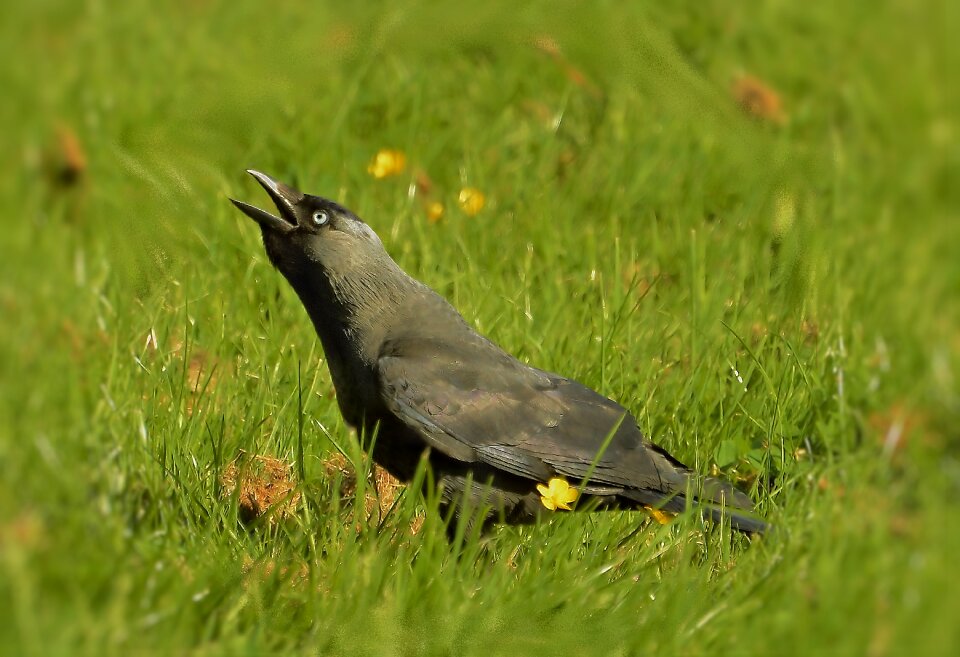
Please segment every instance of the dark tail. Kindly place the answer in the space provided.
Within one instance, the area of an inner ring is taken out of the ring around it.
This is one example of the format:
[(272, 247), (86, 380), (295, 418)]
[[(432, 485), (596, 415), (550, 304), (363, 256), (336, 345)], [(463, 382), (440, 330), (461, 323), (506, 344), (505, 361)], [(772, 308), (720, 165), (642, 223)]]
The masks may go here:
[(725, 520), (729, 521), (732, 528), (738, 531), (749, 534), (764, 534), (768, 532), (770, 528), (769, 524), (762, 520), (746, 513), (742, 510), (733, 508), (719, 508), (712, 506), (700, 506), (699, 509), (705, 516), (709, 517), (715, 522), (721, 523)]
[[(753, 503), (750, 498), (727, 482), (713, 478), (707, 478), (698, 482), (688, 478), (693, 507), (714, 522), (729, 522), (732, 528), (741, 532), (751, 534), (764, 534), (770, 529), (769, 524), (752, 515)], [(683, 512), (688, 508), (687, 491), (680, 492), (670, 495), (659, 491), (639, 489), (633, 490), (628, 489), (620, 493), (621, 497), (634, 503), (638, 506), (650, 507), (674, 514)]]
[(737, 489), (728, 482), (714, 478), (708, 477), (702, 483), (700, 490), (694, 497), (696, 505), (704, 514), (716, 522), (721, 522), (725, 518), (729, 520), (732, 527), (737, 530), (746, 533), (765, 533), (769, 528), (769, 524), (751, 514), (754, 508), (753, 501), (745, 494)]

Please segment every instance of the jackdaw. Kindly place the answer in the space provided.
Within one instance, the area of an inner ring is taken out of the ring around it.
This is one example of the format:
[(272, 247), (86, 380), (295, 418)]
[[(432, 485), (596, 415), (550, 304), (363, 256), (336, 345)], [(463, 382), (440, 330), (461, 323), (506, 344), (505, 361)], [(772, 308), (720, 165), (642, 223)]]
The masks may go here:
[(373, 460), (400, 480), (410, 481), (425, 453), (447, 506), (488, 510), (485, 522), (528, 522), (549, 509), (648, 508), (655, 514), (682, 512), (689, 504), (713, 519), (728, 518), (732, 527), (744, 532), (762, 532), (767, 525), (752, 515), (752, 502), (746, 495), (720, 479), (695, 477), (687, 467), (644, 437), (629, 410), (574, 380), (524, 364), (475, 331), (445, 299), (403, 271), (387, 252), (377, 234), (351, 211), (332, 201), (301, 192), (258, 171), (249, 170), (275, 203), (278, 216), (233, 198), (231, 202), (260, 225), (267, 256), (297, 292), (319, 335), (344, 420), (364, 435), (374, 435)]

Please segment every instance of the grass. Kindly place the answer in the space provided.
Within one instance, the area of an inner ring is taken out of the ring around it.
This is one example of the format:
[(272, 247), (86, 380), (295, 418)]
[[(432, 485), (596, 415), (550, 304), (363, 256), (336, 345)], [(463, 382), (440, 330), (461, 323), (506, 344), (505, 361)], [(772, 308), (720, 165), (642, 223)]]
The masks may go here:
[[(1, 175), (0, 380), (0, 652), (7, 654), (428, 654), (485, 655), (948, 654), (957, 644), (960, 469), (958, 167), (957, 50), (947, 29), (958, 17), (950, 2), (738, 5), (715, 1), (688, 7), (493, 3), (470, 17), (431, 3), (378, 3), (344, 13), (331, 5), (278, 11), (262, 3), (213, 1), (160, 10), (152, 3), (22, 3), (6, 13), (2, 31), (5, 142), (12, 148)], [(686, 516), (663, 528), (639, 514), (559, 515), (547, 523), (448, 542), (433, 495), (401, 494), (387, 512), (366, 514), (364, 477), (345, 498), (329, 462), (338, 444), (363, 473), (370, 469), (340, 418), (320, 348), (298, 300), (265, 259), (256, 228), (227, 202), (227, 195), (265, 203), (245, 169), (252, 166), (347, 204), (370, 222), (402, 267), (449, 298), (469, 321), (517, 356), (582, 381), (633, 408), (644, 430), (685, 462), (741, 482), (779, 532), (755, 542)], [(291, 463), (300, 501), (287, 519), (240, 524), (241, 500), (224, 489), (223, 474), (240, 451)], [(737, 106), (730, 87), (745, 72), (776, 91), (783, 110), (752, 118)], [(402, 176), (374, 181), (365, 167), (380, 148), (400, 149), (409, 161)], [(420, 171), (447, 212), (438, 224), (427, 221), (423, 193), (409, 193)], [(482, 190), (488, 203), (472, 218), (457, 209), (457, 193), (465, 185)]]

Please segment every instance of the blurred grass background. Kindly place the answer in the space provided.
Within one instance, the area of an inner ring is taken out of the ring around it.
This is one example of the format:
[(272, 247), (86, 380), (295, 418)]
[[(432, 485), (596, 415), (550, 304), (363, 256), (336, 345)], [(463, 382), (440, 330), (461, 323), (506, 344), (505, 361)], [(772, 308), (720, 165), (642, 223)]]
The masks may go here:
[[(810, 3), (489, 3), (466, 14), (451, 3), (369, 3), (349, 10), (324, 2), (280, 9), (253, 2), (47, 2), (10, 6), (2, 23), (0, 174), (0, 372), (0, 652), (7, 654), (548, 654), (950, 654), (958, 642), (957, 600), (960, 295), (957, 5), (948, 2)], [(369, 470), (339, 417), (319, 345), (296, 297), (267, 262), (255, 228), (226, 199), (268, 202), (243, 170), (251, 166), (349, 206), (373, 225), (401, 266), (449, 298), (474, 325), (521, 358), (580, 380), (629, 406), (652, 437), (700, 471), (720, 471), (750, 491), (779, 534), (754, 543), (688, 517), (661, 528), (637, 514), (559, 516), (550, 523), (447, 543), (434, 498), (402, 493), (392, 505), (371, 504), (364, 477), (342, 489), (353, 468), (330, 465), (338, 444), (361, 472)], [(292, 464), (295, 509), (243, 525), (243, 502), (225, 478), (240, 450)], [(380, 149), (396, 149), (407, 157), (404, 172), (378, 181), (366, 169)], [(473, 217), (456, 203), (467, 186), (483, 193), (486, 203)], [(427, 219), (429, 203), (445, 207), (439, 222)]]

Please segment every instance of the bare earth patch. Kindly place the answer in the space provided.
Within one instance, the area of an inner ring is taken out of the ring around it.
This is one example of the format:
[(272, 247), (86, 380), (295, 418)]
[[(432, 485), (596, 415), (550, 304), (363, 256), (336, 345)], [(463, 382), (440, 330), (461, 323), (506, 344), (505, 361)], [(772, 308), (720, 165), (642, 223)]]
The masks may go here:
[[(390, 512), (405, 484), (391, 475), (384, 469), (374, 464), (372, 475), (373, 490), (367, 489), (364, 495), (364, 509), (369, 518), (376, 512), (378, 519), (382, 519)], [(340, 495), (347, 500), (353, 500), (356, 494), (357, 486), (356, 470), (340, 452), (333, 452), (323, 462), (325, 470), (330, 477), (341, 475)], [(415, 534), (421, 529), (424, 519), (422, 515), (418, 515), (410, 525), (411, 532)]]
[(227, 466), (221, 476), (224, 497), (237, 495), (239, 516), (243, 523), (250, 524), (266, 514), (270, 523), (278, 522), (293, 515), (301, 499), (301, 493), (296, 489), (297, 484), (290, 464), (274, 457), (262, 455), (250, 455), (243, 451)]

